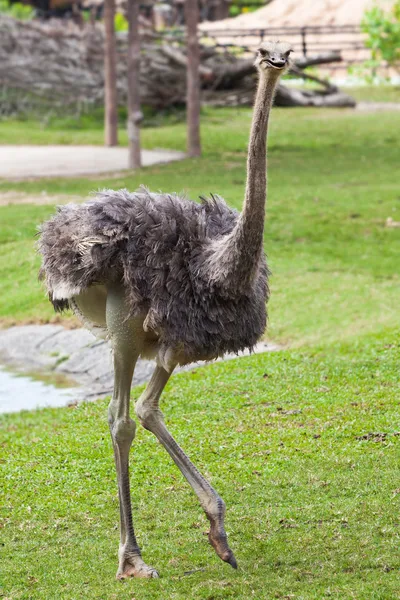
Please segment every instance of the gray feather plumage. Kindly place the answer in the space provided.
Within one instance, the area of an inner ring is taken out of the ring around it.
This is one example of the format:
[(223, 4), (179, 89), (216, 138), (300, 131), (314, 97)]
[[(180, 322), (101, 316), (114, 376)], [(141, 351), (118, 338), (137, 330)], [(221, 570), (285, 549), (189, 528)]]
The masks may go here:
[(45, 280), (50, 299), (57, 311), (67, 308), (69, 299), (93, 284), (120, 281), (124, 284), (132, 316), (139, 313), (147, 314), (144, 327), (155, 332), (162, 346), (176, 349), (185, 356), (185, 362), (212, 357), (253, 347), (264, 331), (266, 324), (266, 302), (268, 298), (267, 271), (264, 253), (260, 258), (258, 269), (245, 292), (235, 290), (231, 283), (225, 286), (223, 282), (213, 283), (199, 267), (212, 242), (232, 232), (238, 220), (238, 213), (228, 207), (222, 198), (214, 196), (197, 204), (181, 196), (152, 193), (143, 188), (133, 194), (125, 190), (101, 192), (92, 200), (80, 205), (71, 204), (59, 207), (56, 215), (42, 225), (38, 245), (42, 258), (40, 277)]

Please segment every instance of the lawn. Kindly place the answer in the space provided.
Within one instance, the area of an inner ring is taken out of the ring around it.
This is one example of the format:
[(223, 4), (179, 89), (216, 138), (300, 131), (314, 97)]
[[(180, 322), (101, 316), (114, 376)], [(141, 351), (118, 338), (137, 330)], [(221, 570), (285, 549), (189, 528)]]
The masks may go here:
[[(358, 113), (348, 110), (275, 110), (272, 118), (269, 161), (269, 190), (265, 244), (273, 274), (268, 337), (286, 347), (283, 351), (213, 365), (171, 378), (162, 404), (173, 433), (228, 503), (227, 530), (240, 567), (237, 573), (216, 558), (204, 535), (208, 525), (191, 491), (162, 448), (147, 431), (139, 429), (132, 453), (132, 491), (136, 528), (146, 561), (160, 570), (161, 580), (115, 582), (118, 508), (112, 452), (106, 420), (107, 401), (2, 417), (0, 505), (2, 509), (0, 598), (17, 599), (197, 600), (294, 598), (298, 600), (325, 599), (393, 600), (399, 597), (400, 498), (399, 467), (399, 267), (400, 229), (386, 226), (388, 216), (400, 222), (399, 145), (400, 112)], [(64, 179), (0, 183), (0, 191), (84, 196), (97, 187), (137, 187), (140, 183), (165, 191), (186, 190), (193, 199), (202, 193), (219, 192), (232, 206), (241, 207), (245, 177), (245, 155), (251, 111), (247, 109), (206, 109), (202, 118), (203, 157), (102, 179)], [(32, 248), (36, 225), (54, 210), (54, 206), (0, 206), (0, 318), (2, 323), (51, 320), (52, 312), (36, 279), (38, 260)], [(101, 143), (99, 127), (72, 128), (68, 120), (43, 130), (33, 123), (6, 123), (4, 137), (11, 143)], [(185, 124), (168, 119), (164, 126), (143, 130), (144, 146), (184, 149)]]
[(379, 335), (362, 336), (348, 343), (253, 356), (175, 376), (168, 385), (163, 403), (168, 425), (228, 504), (227, 530), (240, 567), (236, 572), (216, 557), (205, 536), (208, 524), (193, 494), (156, 439), (140, 427), (133, 447), (131, 464), (134, 519), (145, 559), (160, 570), (160, 580), (116, 582), (118, 535), (118, 505), (111, 444), (106, 421), (107, 401), (3, 417), (1, 506), (4, 517), (1, 539), (3, 595), (10, 599), (120, 600), (257, 599), (290, 598), (312, 600), (330, 599), (389, 600), (399, 598), (400, 505), (399, 470), (399, 400), (398, 369), (400, 350), (397, 334), (383, 329)]
[(400, 86), (387, 84), (379, 86), (373, 85), (365, 85), (361, 87), (355, 87), (345, 88), (345, 91), (354, 97), (359, 102), (383, 102), (400, 103)]

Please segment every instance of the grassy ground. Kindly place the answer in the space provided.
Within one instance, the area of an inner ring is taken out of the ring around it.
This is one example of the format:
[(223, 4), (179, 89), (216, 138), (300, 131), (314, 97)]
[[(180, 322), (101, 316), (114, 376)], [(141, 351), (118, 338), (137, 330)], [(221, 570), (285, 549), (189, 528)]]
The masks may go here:
[(3, 446), (1, 504), (5, 518), (1, 536), (3, 596), (12, 599), (96, 599), (141, 600), (232, 599), (239, 600), (277, 598), (387, 600), (399, 599), (400, 494), (398, 468), (400, 438), (398, 428), (398, 368), (400, 353), (398, 334), (383, 330), (380, 335), (361, 337), (350, 343), (257, 356), (219, 364), (172, 378), (164, 398), (166, 418), (177, 438), (228, 502), (227, 529), (240, 566), (237, 573), (216, 558), (204, 535), (208, 525), (191, 491), (162, 448), (149, 433), (139, 429), (132, 454), (133, 502), (137, 531), (146, 560), (161, 571), (161, 580), (115, 582), (118, 508), (111, 446), (106, 421), (106, 401), (73, 407), (3, 417)]
[[(270, 176), (265, 245), (273, 272), (269, 336), (292, 349), (211, 366), (172, 378), (164, 398), (167, 424), (228, 503), (228, 533), (241, 568), (236, 573), (215, 557), (203, 534), (208, 527), (193, 495), (165, 453), (148, 433), (139, 429), (132, 456), (133, 502), (138, 535), (146, 560), (160, 570), (161, 580), (115, 582), (118, 508), (111, 446), (105, 417), (107, 402), (2, 417), (0, 505), (2, 509), (0, 594), (9, 599), (118, 599), (269, 599), (274, 598), (388, 600), (399, 598), (399, 442), (399, 268), (400, 229), (385, 227), (387, 217), (400, 221), (400, 196), (398, 178), (400, 113), (356, 114), (350, 111), (274, 110), (270, 141)], [(0, 182), (0, 192), (12, 190), (30, 193), (85, 194), (102, 186), (135, 188), (142, 182), (154, 189), (187, 190), (192, 197), (215, 190), (239, 208), (243, 194), (245, 150), (250, 119), (250, 110), (206, 110), (203, 121), (204, 156), (200, 159), (145, 169), (138, 173), (100, 180), (72, 179), (24, 182)], [(38, 262), (32, 250), (35, 226), (53, 211), (53, 206), (0, 206), (0, 317), (4, 322), (51, 318), (51, 310), (35, 280)], [(44, 132), (28, 123), (14, 135), (14, 141), (77, 141), (79, 133), (93, 144), (101, 141), (99, 130), (50, 129)], [(184, 149), (184, 124), (170, 122), (164, 128), (144, 130), (144, 145)]]
[(377, 86), (366, 85), (361, 87), (345, 88), (345, 91), (353, 96), (358, 102), (385, 102), (400, 103), (400, 85), (387, 85)]
[[(104, 139), (103, 124), (104, 118), (101, 111), (97, 111), (82, 115), (78, 118), (72, 116), (58, 117), (48, 117), (42, 120), (16, 120), (12, 119), (1, 122), (1, 144), (102, 144)], [(343, 88), (345, 92), (351, 95), (359, 102), (400, 103), (400, 86), (389, 85), (377, 86), (367, 86)], [(156, 131), (152, 128), (162, 125), (163, 129), (162, 138), (165, 145), (164, 136), (168, 134), (165, 127), (166, 123), (172, 124), (183, 123), (186, 117), (182, 110), (172, 110), (166, 114), (147, 114), (145, 119), (144, 142), (147, 147), (154, 147), (157, 143)], [(127, 136), (124, 127), (126, 116), (122, 110), (119, 116), (121, 128), (119, 135), (120, 144), (127, 144)], [(177, 145), (169, 138), (167, 147), (174, 149), (184, 150), (184, 138), (180, 136), (176, 141)], [(202, 116), (206, 119), (215, 114), (214, 109), (204, 108)], [(232, 108), (227, 111), (218, 111), (232, 113)]]

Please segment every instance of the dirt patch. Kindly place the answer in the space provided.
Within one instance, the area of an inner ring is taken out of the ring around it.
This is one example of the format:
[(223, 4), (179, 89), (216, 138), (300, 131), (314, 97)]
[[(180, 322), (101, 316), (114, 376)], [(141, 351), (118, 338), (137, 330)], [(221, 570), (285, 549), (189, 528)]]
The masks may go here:
[(71, 329), (76, 329), (82, 327), (82, 325), (76, 317), (72, 316), (67, 317), (64, 315), (55, 314), (50, 319), (46, 318), (46, 319), (38, 317), (37, 318), (31, 317), (23, 319), (15, 319), (11, 317), (0, 318), (0, 330), (7, 329), (14, 326), (37, 325), (62, 325), (64, 329), (70, 330)]
[(400, 111), (400, 103), (386, 102), (359, 102), (357, 105), (356, 110), (360, 111), (371, 112), (394, 111)]
[(25, 204), (46, 205), (54, 205), (65, 204), (69, 202), (81, 202), (86, 199), (81, 196), (62, 194), (54, 195), (50, 195), (45, 192), (38, 194), (28, 194), (21, 192), (9, 191), (11, 192), (0, 192), (0, 206), (4, 206)]
[(391, 435), (396, 437), (400, 436), (400, 432), (386, 433), (388, 432), (370, 432), (356, 437), (357, 440), (362, 441), (382, 442), (387, 441), (389, 436)]

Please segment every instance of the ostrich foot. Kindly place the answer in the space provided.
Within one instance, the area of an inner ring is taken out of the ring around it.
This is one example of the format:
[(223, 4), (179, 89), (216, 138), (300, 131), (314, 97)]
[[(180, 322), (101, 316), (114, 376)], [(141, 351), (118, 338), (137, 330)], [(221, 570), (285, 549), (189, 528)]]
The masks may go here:
[(152, 567), (147, 565), (137, 553), (128, 552), (122, 548), (119, 554), (119, 567), (116, 576), (117, 579), (124, 579), (132, 577), (141, 578), (158, 578), (159, 576), (156, 570)]
[(219, 557), (224, 561), (230, 564), (234, 569), (238, 568), (237, 562), (233, 553), (228, 544), (227, 536), (223, 527), (219, 526), (211, 521), (211, 525), (210, 530), (208, 534), (208, 538), (210, 543), (213, 547)]

